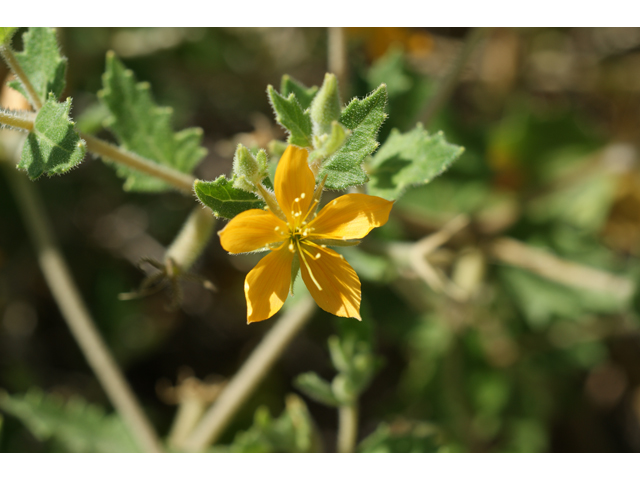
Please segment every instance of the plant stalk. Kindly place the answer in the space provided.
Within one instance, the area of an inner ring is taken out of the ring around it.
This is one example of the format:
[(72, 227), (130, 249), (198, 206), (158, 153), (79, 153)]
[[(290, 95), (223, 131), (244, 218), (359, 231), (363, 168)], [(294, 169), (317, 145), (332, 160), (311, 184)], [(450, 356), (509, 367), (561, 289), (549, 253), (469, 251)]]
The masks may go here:
[(337, 449), (339, 453), (352, 453), (354, 452), (357, 439), (358, 427), (358, 408), (357, 401), (352, 404), (340, 406), (338, 410), (339, 418), (339, 423), (337, 443)]
[(283, 315), (265, 336), (224, 390), (216, 401), (209, 409), (184, 443), (185, 449), (189, 451), (201, 451), (217, 440), (242, 405), (255, 389), (301, 328), (312, 316), (315, 310), (315, 304), (311, 297), (307, 295), (287, 311)]
[(31, 105), (38, 111), (42, 106), (42, 101), (19, 63), (13, 54), (11, 48), (7, 45), (2, 45), (0, 48), (0, 54), (4, 59), (7, 64), (22, 84), (28, 94)]

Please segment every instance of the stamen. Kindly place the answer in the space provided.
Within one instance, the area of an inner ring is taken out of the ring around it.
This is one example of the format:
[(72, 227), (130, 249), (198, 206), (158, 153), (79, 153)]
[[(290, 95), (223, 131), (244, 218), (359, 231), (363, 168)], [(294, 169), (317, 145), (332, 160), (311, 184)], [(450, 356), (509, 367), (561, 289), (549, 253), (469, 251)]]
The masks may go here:
[(294, 247), (293, 243), (290, 243), (288, 247), (288, 249), (292, 252), (294, 252)]
[(275, 231), (279, 231), (280, 230), (280, 226), (276, 226), (275, 229)]
[(319, 254), (318, 252), (315, 257), (316, 260), (320, 258), (321, 256), (320, 252)]
[(306, 195), (305, 193), (301, 193), (300, 198), (304, 199)]
[(320, 291), (322, 291), (322, 288), (314, 277), (310, 267), (306, 259), (305, 258), (305, 254), (311, 256), (311, 254), (302, 249), (298, 242), (298, 249), (300, 253), (299, 256), (302, 260), (304, 264), (307, 269), (309, 275), (314, 284), (318, 289)]

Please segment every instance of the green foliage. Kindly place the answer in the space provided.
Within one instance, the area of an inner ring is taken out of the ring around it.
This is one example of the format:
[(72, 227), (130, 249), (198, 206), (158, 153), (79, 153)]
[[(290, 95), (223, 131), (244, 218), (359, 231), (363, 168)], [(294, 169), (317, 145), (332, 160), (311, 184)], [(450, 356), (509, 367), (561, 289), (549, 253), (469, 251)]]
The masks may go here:
[(283, 75), (281, 82), (281, 87), (280, 89), (282, 96), (287, 97), (293, 93), (303, 109), (305, 110), (309, 108), (318, 90), (318, 86), (306, 87), (301, 83), (287, 75)]
[(69, 98), (63, 103), (57, 102), (52, 92), (36, 116), (33, 129), (28, 135), (22, 150), (22, 155), (18, 167), (26, 171), (29, 177), (33, 180), (45, 173), (50, 176), (65, 173), (82, 161), (86, 150), (84, 141), (80, 139), (74, 128), (75, 124), (68, 118), (71, 106), (71, 99)]
[(69, 452), (108, 452), (115, 453), (134, 452), (138, 450), (120, 417), (114, 414), (106, 415), (100, 407), (88, 403), (77, 397), (72, 398), (65, 402), (56, 396), (44, 393), (37, 389), (32, 389), (23, 395), (10, 396), (5, 391), (0, 391), (0, 408), (6, 412), (20, 419), (36, 438), (42, 441), (53, 439), (57, 441)]
[(332, 130), (332, 125), (340, 119), (341, 111), (341, 103), (337, 80), (335, 75), (327, 73), (325, 76), (322, 87), (314, 98), (309, 111), (313, 127), (314, 143), (314, 147), (318, 146), (315, 139), (324, 135), (330, 134)]
[(13, 35), (16, 31), (18, 27), (0, 27), (0, 46), (5, 44), (9, 44)]
[(337, 152), (323, 162), (319, 174), (320, 178), (327, 175), (326, 188), (339, 190), (365, 183), (369, 179), (362, 168), (365, 158), (372, 153), (379, 146), (376, 140), (377, 132), (387, 116), (384, 112), (387, 99), (386, 86), (383, 84), (363, 100), (357, 99), (352, 100), (342, 112), (340, 119), (340, 123), (351, 131), (351, 135)]
[(316, 401), (327, 406), (338, 407), (340, 403), (334, 394), (330, 383), (320, 377), (314, 372), (308, 372), (297, 376), (294, 383), (296, 387), (311, 398)]
[(256, 192), (255, 184), (261, 182), (268, 174), (267, 156), (265, 151), (260, 149), (256, 157), (243, 145), (239, 144), (234, 155), (233, 166), (233, 187), (250, 192)]
[(276, 117), (276, 121), (283, 127), (289, 131), (288, 143), (302, 147), (308, 147), (312, 145), (312, 128), (311, 119), (307, 110), (306, 112), (296, 98), (295, 93), (290, 93), (287, 98), (280, 94), (270, 85), (267, 90), (270, 102), (273, 108)]
[[(38, 27), (29, 29), (23, 36), (24, 50), (15, 54), (16, 59), (34, 88), (41, 102), (49, 98), (51, 92), (57, 100), (65, 88), (65, 76), (67, 59), (61, 56), (57, 42), (55, 30), (51, 28)], [(23, 94), (26, 98), (31, 100), (26, 90), (19, 81), (11, 81), (10, 86)]]
[(276, 453), (280, 452), (299, 453), (310, 453), (319, 451), (319, 440), (311, 417), (303, 400), (292, 394), (286, 398), (286, 409), (279, 418), (273, 419), (266, 407), (261, 407), (256, 410), (254, 417), (254, 424), (249, 430), (237, 434), (232, 444), (228, 447), (228, 451), (236, 453)]
[[(112, 52), (108, 52), (106, 60), (106, 71), (103, 76), (103, 89), (97, 95), (109, 111), (110, 115), (104, 124), (114, 133), (123, 147), (144, 157), (185, 173), (191, 173), (196, 166), (206, 154), (206, 149), (201, 146), (203, 131), (199, 128), (189, 128), (175, 133), (171, 126), (172, 108), (158, 107), (151, 95), (149, 83), (137, 83), (133, 72), (127, 70)], [(170, 188), (165, 182), (138, 172), (128, 167), (117, 165), (116, 169), (119, 176), (126, 178), (124, 186), (125, 190), (155, 192), (166, 190)]]
[(211, 182), (197, 180), (194, 184), (194, 190), (199, 200), (205, 205), (211, 209), (216, 216), (229, 219), (246, 210), (253, 209), (261, 209), (265, 207), (265, 203), (255, 195), (249, 192), (233, 187), (235, 179), (229, 180), (223, 175)]
[(414, 424), (404, 424), (396, 426), (381, 423), (375, 431), (361, 442), (357, 449), (361, 453), (434, 453), (440, 451), (441, 447), (441, 442), (438, 432), (432, 425), (423, 422), (419, 422)]
[(394, 129), (386, 141), (367, 165), (371, 180), (367, 186), (368, 193), (391, 200), (398, 199), (409, 186), (427, 183), (448, 168), (463, 152), (464, 148), (447, 143), (442, 132), (430, 136), (419, 123), (412, 131), (403, 134)]

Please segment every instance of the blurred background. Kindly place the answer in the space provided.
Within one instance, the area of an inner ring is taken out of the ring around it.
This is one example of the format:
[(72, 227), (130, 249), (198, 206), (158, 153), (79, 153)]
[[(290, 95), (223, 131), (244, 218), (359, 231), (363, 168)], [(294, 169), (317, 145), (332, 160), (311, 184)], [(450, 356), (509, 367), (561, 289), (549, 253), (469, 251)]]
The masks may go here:
[[(500, 29), (483, 31), (445, 104), (425, 125), (430, 132), (444, 131), (448, 141), (465, 147), (465, 154), (444, 174), (425, 186), (411, 190), (395, 205), (388, 225), (375, 231), (349, 259), (363, 281), (362, 323), (383, 363), (361, 400), (360, 440), (386, 421), (393, 438), (390, 451), (640, 452), (640, 301), (637, 293), (640, 247), (640, 28)], [(203, 380), (201, 395), (220, 378), (231, 378), (274, 321), (247, 326), (242, 280), (258, 258), (227, 255), (215, 235), (194, 269), (219, 289), (213, 294), (195, 283), (185, 283), (182, 308), (171, 312), (166, 291), (140, 300), (120, 301), (117, 294), (135, 290), (145, 276), (135, 265), (141, 256), (160, 258), (193, 207), (194, 200), (176, 193), (153, 195), (125, 192), (111, 167), (88, 156), (81, 166), (67, 175), (36, 181), (62, 249), (94, 319), (161, 435), (169, 430), (175, 410), (175, 385)], [(174, 127), (202, 126), (208, 154), (194, 174), (207, 181), (230, 171), (236, 143), (263, 148), (285, 134), (273, 119), (265, 88), (287, 74), (308, 86), (320, 85), (327, 69), (327, 30), (306, 28), (130, 29), (59, 29), (62, 52), (69, 58), (65, 96), (73, 97), (73, 115), (82, 130), (111, 138), (100, 126), (105, 114), (97, 101), (107, 50), (113, 50), (141, 81), (148, 81), (158, 104), (174, 108)], [(110, 411), (111, 406), (67, 328), (45, 282), (5, 176), (0, 176), (0, 388), (17, 395), (35, 387), (65, 399), (81, 397)], [(348, 54), (342, 101), (365, 95), (383, 82), (389, 87), (388, 117), (378, 137), (383, 142), (393, 127), (406, 132), (425, 119), (427, 105), (471, 33), (464, 28), (346, 28), (344, 32)], [(255, 409), (263, 404), (277, 417), (297, 375), (311, 370), (330, 380), (334, 374), (327, 349), (327, 337), (356, 322), (318, 311), (228, 428), (221, 441), (227, 443), (252, 424)], [(375, 248), (383, 243), (406, 249), (462, 214), (471, 222), (427, 258), (451, 288), (436, 288)], [(56, 441), (39, 442), (14, 416), (4, 415), (0, 432), (0, 451), (59, 451)], [(302, 395), (318, 428), (325, 451), (335, 451), (337, 410), (318, 404)], [(8, 75), (7, 67), (0, 63), (0, 79)], [(430, 432), (439, 432), (435, 447)]]

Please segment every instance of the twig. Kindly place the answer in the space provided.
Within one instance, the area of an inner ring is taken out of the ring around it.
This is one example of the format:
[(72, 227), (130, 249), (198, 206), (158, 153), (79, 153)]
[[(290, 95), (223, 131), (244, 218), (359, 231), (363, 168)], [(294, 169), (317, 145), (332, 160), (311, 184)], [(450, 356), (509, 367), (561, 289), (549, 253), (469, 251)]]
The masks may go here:
[(0, 54), (24, 87), (29, 97), (30, 103), (38, 111), (42, 106), (42, 100), (31, 83), (28, 77), (15, 57), (10, 47), (6, 45), (2, 45), (0, 48)]
[(54, 239), (53, 230), (47, 218), (41, 201), (33, 185), (21, 174), (7, 164), (5, 169), (9, 184), (13, 192), (37, 253), (41, 269), (64, 318), (87, 360), (108, 396), (142, 450), (149, 452), (161, 452), (161, 445), (157, 435), (143, 411), (130, 387), (97, 330), (82, 300), (59, 248)]
[(315, 310), (315, 302), (307, 295), (285, 313), (265, 336), (257, 347), (222, 392), (217, 400), (204, 415), (202, 419), (184, 443), (185, 449), (189, 451), (202, 451), (210, 444), (215, 443), (235, 414), (252, 392), (256, 389), (260, 382), (297, 333), (310, 318)]
[(337, 445), (337, 449), (339, 453), (350, 453), (354, 452), (357, 439), (358, 425), (358, 408), (357, 403), (349, 405), (341, 406), (338, 411), (339, 415), (339, 423)]
[(336, 75), (342, 99), (346, 98), (345, 94), (348, 90), (347, 85), (347, 63), (346, 46), (344, 33), (344, 29), (341, 27), (328, 27), (328, 71)]
[(437, 88), (436, 92), (419, 116), (420, 121), (426, 126), (431, 122), (435, 115), (450, 97), (464, 67), (480, 39), (487, 33), (488, 29), (481, 27), (476, 27), (468, 33), (463, 46), (446, 75), (442, 80)]
[(558, 257), (510, 238), (503, 237), (493, 241), (488, 250), (490, 255), (505, 263), (529, 270), (541, 276), (556, 282), (570, 286), (608, 293), (622, 299), (628, 299), (634, 292), (634, 283), (626, 278), (562, 259)]
[(0, 123), (22, 130), (30, 132), (34, 127), (34, 122), (31, 120), (22, 116), (9, 111), (7, 111), (0, 109)]

